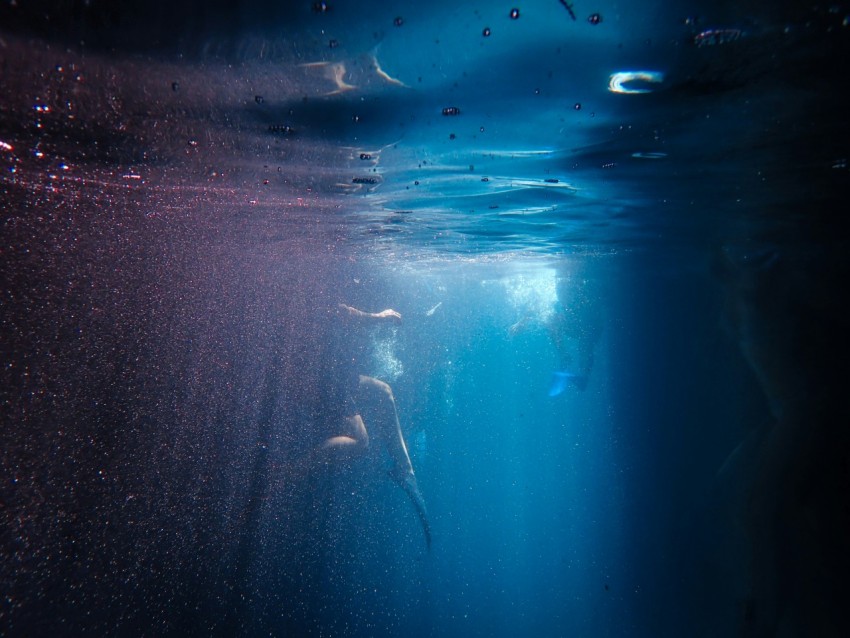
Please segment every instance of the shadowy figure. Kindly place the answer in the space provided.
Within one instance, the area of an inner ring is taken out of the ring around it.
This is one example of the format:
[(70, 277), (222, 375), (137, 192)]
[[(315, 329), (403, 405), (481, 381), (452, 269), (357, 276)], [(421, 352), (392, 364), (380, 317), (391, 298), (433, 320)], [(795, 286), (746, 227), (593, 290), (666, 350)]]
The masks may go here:
[(380, 441), (394, 465), (389, 473), (391, 479), (403, 489), (410, 499), (421, 523), (427, 544), (430, 549), (431, 536), (425, 503), (418, 486), (399, 420), (392, 388), (386, 382), (359, 373), (365, 348), (353, 329), (365, 322), (384, 321), (401, 322), (401, 315), (390, 308), (376, 313), (365, 312), (344, 304), (339, 304), (336, 318), (343, 333), (343, 342), (338, 344), (330, 374), (336, 378), (328, 379), (335, 395), (328, 400), (338, 402), (335, 412), (335, 421), (341, 424), (341, 431), (325, 440), (314, 454), (325, 459), (343, 460), (357, 457), (364, 453), (372, 440)]
[(849, 415), (844, 390), (848, 376), (846, 329), (847, 312), (839, 291), (847, 271), (845, 253), (795, 253), (789, 246), (728, 245), (716, 255), (715, 270), (724, 286), (727, 321), (766, 398), (774, 421), (765, 431), (756, 432), (756, 444), (748, 446), (738, 461), (755, 470), (744, 513), (751, 544), (751, 595), (745, 602), (741, 635), (754, 637), (803, 635), (838, 636), (846, 619), (843, 581), (850, 566), (846, 537), (850, 524), (850, 508), (846, 504), (850, 483), (847, 463), (850, 438), (845, 424)]
[[(553, 397), (562, 394), (570, 384), (583, 392), (587, 387), (594, 363), (595, 349), (602, 332), (603, 316), (600, 300), (591, 291), (587, 280), (562, 275), (558, 280), (556, 288), (557, 300), (554, 305), (551, 316), (544, 322), (557, 353), (557, 369), (553, 372), (549, 395)], [(537, 319), (527, 315), (509, 328), (509, 334), (514, 335), (524, 330)]]

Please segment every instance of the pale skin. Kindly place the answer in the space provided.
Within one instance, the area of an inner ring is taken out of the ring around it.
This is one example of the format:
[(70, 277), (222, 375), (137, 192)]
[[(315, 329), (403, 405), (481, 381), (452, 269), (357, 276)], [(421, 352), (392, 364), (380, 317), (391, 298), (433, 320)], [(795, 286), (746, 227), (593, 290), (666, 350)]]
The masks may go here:
[[(413, 475), (413, 469), (401, 428), (391, 387), (387, 383), (366, 375), (359, 375), (358, 397), (371, 414), (370, 425), (375, 435), (382, 441), (396, 468), (403, 473)], [(358, 413), (344, 417), (347, 434), (341, 434), (328, 438), (322, 445), (323, 449), (339, 451), (345, 455), (355, 456), (365, 451), (369, 445), (370, 437), (362, 416)]]
[[(371, 412), (370, 425), (384, 445), (399, 471), (413, 475), (413, 470), (399, 421), (392, 389), (387, 383), (366, 375), (359, 375), (357, 394), (359, 400), (357, 404), (365, 407), (367, 412)], [(361, 413), (345, 416), (348, 433), (331, 437), (324, 442), (323, 447), (327, 449), (336, 449), (355, 455), (365, 450), (369, 444), (369, 434)], [(348, 318), (371, 320), (400, 322), (402, 318), (400, 313), (389, 308), (372, 314), (341, 303), (339, 307)]]
[[(360, 455), (368, 448), (370, 440), (370, 430), (375, 439), (380, 440), (393, 462), (392, 478), (403, 488), (410, 498), (422, 525), (427, 543), (430, 547), (430, 529), (424, 501), (419, 490), (398, 417), (394, 396), (390, 385), (371, 376), (359, 375), (356, 393), (358, 412), (344, 416), (344, 432), (328, 438), (321, 446), (322, 454), (339, 455), (344, 458), (353, 458)], [(391, 309), (373, 313), (363, 311), (344, 304), (338, 304), (345, 318), (401, 322), (401, 314)]]

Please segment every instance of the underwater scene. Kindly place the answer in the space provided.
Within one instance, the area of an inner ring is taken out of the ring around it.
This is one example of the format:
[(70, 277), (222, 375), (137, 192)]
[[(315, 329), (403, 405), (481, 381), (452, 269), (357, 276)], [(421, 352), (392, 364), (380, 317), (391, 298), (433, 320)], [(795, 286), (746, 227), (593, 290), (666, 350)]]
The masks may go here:
[(848, 635), (850, 460), (848, 265), (850, 3), (777, 0), (270, 1), (1, 0), (0, 22), (0, 636), (552, 637), (827, 637)]

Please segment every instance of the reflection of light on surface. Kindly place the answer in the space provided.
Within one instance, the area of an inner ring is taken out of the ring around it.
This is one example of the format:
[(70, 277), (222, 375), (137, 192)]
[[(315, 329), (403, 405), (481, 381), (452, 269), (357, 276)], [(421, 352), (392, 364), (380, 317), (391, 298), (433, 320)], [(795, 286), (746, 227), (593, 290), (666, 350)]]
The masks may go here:
[(667, 157), (667, 154), (663, 152), (636, 152), (631, 154), (633, 158), (646, 159), (662, 159)]
[(652, 92), (650, 88), (633, 88), (623, 84), (634, 82), (659, 83), (663, 81), (663, 73), (656, 71), (624, 71), (612, 74), (609, 79), (608, 90), (615, 93), (626, 94), (640, 94)]

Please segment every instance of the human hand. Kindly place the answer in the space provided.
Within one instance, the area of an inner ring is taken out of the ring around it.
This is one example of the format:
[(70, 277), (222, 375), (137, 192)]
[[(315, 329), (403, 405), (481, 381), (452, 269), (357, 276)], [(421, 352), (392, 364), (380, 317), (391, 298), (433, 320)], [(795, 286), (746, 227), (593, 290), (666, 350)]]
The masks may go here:
[(392, 309), (386, 309), (373, 315), (377, 318), (386, 319), (390, 319), (399, 322), (403, 319), (400, 313)]

